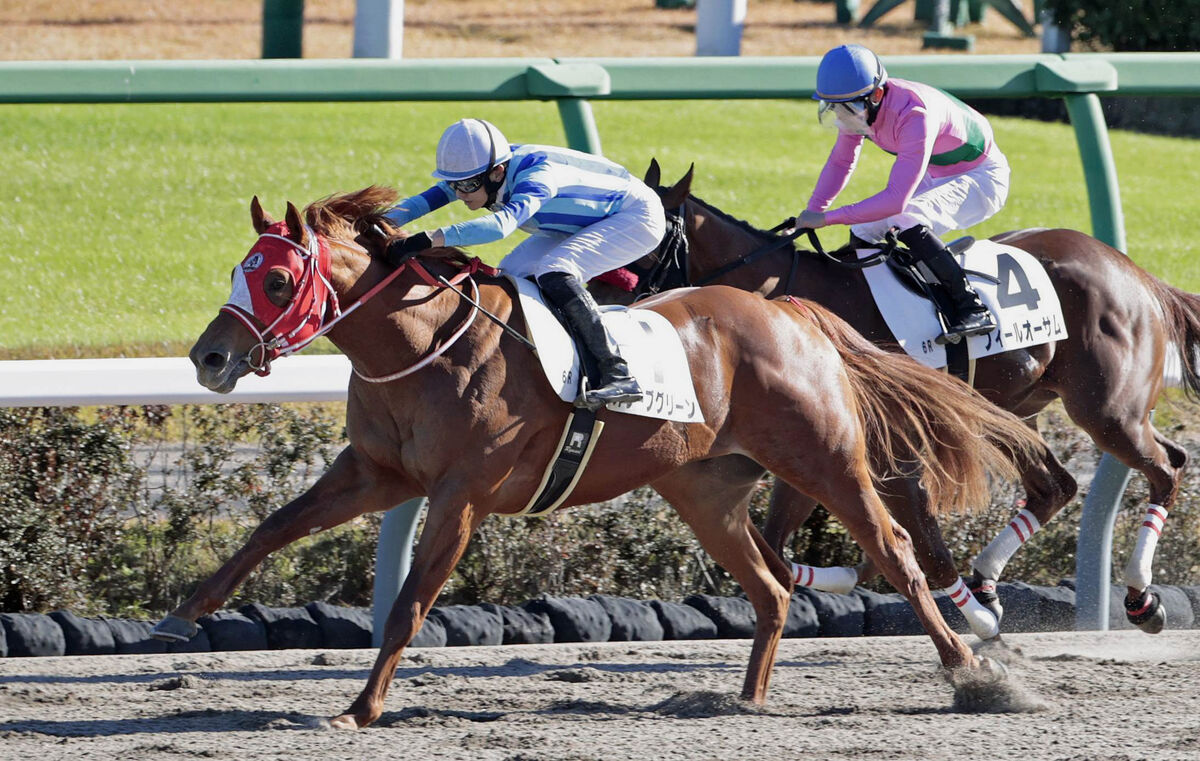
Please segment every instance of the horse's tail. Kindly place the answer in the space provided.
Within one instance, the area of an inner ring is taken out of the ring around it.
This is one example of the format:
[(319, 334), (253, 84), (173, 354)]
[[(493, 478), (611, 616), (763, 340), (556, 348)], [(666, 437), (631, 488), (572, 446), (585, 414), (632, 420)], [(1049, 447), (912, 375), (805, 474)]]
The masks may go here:
[(1188, 397), (1194, 400), (1200, 400), (1200, 296), (1184, 291), (1155, 278), (1153, 282), (1159, 299), (1164, 309), (1168, 336), (1177, 354), (1177, 362), (1171, 363), (1178, 372), (1178, 376), (1169, 379), (1173, 384), (1183, 388)]
[(893, 473), (911, 472), (915, 466), (920, 467), (931, 505), (940, 512), (985, 506), (991, 500), (989, 475), (1008, 480), (1017, 478), (1027, 465), (1038, 460), (1046, 445), (1038, 433), (1012, 414), (992, 404), (957, 378), (927, 367), (906, 355), (883, 351), (857, 333), (848, 323), (818, 304), (789, 298), (801, 313), (808, 314), (835, 347), (841, 357), (859, 405), (877, 481), (884, 466)]

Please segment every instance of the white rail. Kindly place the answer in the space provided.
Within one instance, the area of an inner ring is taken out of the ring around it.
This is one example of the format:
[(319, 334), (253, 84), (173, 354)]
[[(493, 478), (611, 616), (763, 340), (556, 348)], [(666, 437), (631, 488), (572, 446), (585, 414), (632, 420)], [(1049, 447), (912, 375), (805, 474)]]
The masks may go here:
[(0, 407), (234, 403), (345, 401), (351, 369), (350, 363), (344, 355), (308, 355), (288, 358), (273, 365), (270, 376), (248, 375), (240, 380), (236, 389), (228, 394), (217, 394), (198, 385), (192, 363), (186, 357), (154, 358), (44, 360), (0, 361)]

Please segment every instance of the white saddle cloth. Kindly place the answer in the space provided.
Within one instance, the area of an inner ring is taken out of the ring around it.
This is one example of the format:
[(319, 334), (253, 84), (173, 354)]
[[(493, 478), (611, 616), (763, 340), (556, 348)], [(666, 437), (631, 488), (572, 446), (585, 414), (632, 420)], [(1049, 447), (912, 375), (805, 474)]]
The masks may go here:
[[(658, 313), (648, 310), (612, 306), (601, 308), (603, 322), (618, 345), (622, 356), (645, 392), (640, 402), (607, 405), (612, 411), (680, 422), (704, 422), (695, 392), (686, 355), (674, 326)], [(523, 313), (545, 375), (562, 400), (572, 402), (577, 398), (583, 373), (580, 358), (568, 334), (544, 302), (537, 286), (525, 278), (510, 278), (517, 288)]]
[[(969, 358), (977, 358), (1068, 338), (1059, 299), (1045, 270), (1037, 259), (1021, 249), (981, 239), (956, 258), (967, 272), (968, 280), (996, 318), (998, 328), (991, 333), (967, 338)], [(942, 332), (933, 304), (929, 300), (910, 291), (901, 284), (889, 266), (877, 265), (863, 270), (877, 305), (888, 326), (907, 353), (930, 367), (941, 368), (947, 365), (945, 346), (934, 341)], [(869, 255), (873, 250), (859, 251), (860, 258)]]

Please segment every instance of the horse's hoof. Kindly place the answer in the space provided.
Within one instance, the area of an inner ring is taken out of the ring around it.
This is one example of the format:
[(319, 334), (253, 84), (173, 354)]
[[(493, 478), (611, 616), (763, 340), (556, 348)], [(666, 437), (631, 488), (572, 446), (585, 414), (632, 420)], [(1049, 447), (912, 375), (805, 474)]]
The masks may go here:
[(1127, 618), (1132, 624), (1146, 633), (1155, 634), (1160, 633), (1164, 628), (1167, 620), (1165, 607), (1158, 596), (1148, 590), (1144, 590), (1140, 596), (1132, 599), (1127, 595), (1124, 602)]
[(978, 677), (981, 683), (986, 684), (996, 684), (1007, 680), (1009, 671), (1006, 665), (1000, 660), (986, 656), (977, 656), (978, 664), (976, 668)]
[(344, 714), (334, 718), (329, 721), (330, 726), (334, 729), (343, 730), (358, 730), (360, 726), (357, 719), (351, 714)]
[(195, 623), (173, 615), (167, 615), (153, 628), (150, 634), (153, 639), (169, 642), (187, 642), (198, 632), (199, 628)]

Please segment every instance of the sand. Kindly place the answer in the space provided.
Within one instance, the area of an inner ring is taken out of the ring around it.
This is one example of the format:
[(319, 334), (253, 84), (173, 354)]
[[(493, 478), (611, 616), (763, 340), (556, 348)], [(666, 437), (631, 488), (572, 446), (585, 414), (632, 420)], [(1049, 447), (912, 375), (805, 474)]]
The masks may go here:
[(1012, 713), (971, 713), (955, 708), (955, 693), (940, 673), (931, 643), (923, 637), (784, 640), (767, 705), (759, 709), (737, 700), (749, 648), (749, 640), (410, 649), (403, 660), (379, 722), (359, 732), (329, 730), (326, 719), (344, 710), (362, 687), (374, 650), (312, 650), (10, 659), (0, 661), (0, 759), (328, 759), (425, 758), (510, 761), (606, 759), (952, 759), (1195, 760), (1200, 751), (1200, 631), (1167, 631), (1156, 637), (1137, 632), (1008, 634)]

